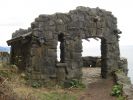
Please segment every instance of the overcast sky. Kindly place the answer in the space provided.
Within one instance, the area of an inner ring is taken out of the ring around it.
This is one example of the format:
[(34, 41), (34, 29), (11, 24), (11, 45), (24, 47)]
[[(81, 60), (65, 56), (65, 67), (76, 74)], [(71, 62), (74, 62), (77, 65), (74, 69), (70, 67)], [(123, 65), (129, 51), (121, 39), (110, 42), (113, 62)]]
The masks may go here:
[(133, 8), (133, 1), (131, 0), (0, 0), (0, 46), (7, 46), (6, 41), (10, 39), (13, 32), (18, 29), (20, 28), (24, 28), (25, 29), (29, 27), (30, 27), (30, 23), (33, 22), (36, 17), (38, 17), (39, 14), (52, 14), (56, 12), (67, 12), (70, 10), (74, 9), (78, 6), (84, 6), (93, 8), (98, 7), (105, 9), (112, 12), (118, 19), (118, 27), (123, 33), (121, 36), (120, 40), (120, 44), (123, 45), (133, 45), (133, 41), (132, 37), (133, 31)]

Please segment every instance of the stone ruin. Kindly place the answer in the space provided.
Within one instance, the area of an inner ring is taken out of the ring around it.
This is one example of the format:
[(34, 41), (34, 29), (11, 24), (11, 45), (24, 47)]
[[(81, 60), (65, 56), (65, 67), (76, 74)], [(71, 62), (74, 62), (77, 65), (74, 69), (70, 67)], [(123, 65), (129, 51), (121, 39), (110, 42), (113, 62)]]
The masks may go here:
[(0, 63), (9, 63), (10, 61), (9, 56), (10, 56), (8, 52), (5, 52), (1, 51), (0, 54)]
[[(12, 39), (7, 41), (8, 45), (11, 45), (11, 53), (10, 62), (17, 65), (21, 71), (25, 71), (28, 77), (32, 80), (43, 80), (41, 81), (54, 80), (63, 81), (73, 79), (80, 79), (82, 75), (81, 67), (82, 68), (83, 67), (82, 50), (82, 39), (97, 38), (101, 39), (101, 78), (105, 78), (109, 75), (114, 71), (120, 67), (119, 60), (120, 62), (119, 39), (119, 35), (121, 32), (117, 27), (117, 21), (116, 17), (113, 16), (111, 12), (101, 9), (97, 8), (81, 7), (82, 6), (78, 7), (74, 10), (72, 10), (67, 13), (56, 13), (52, 15), (39, 15), (31, 25), (31, 27), (26, 30), (22, 29), (18, 30), (12, 34)], [(60, 42), (60, 61), (57, 61), (57, 43)]]

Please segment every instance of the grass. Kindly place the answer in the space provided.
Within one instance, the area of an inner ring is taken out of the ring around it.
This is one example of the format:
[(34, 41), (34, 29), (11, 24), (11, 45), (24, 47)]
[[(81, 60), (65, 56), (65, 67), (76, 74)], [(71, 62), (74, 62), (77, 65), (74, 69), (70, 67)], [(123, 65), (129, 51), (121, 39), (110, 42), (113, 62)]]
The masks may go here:
[[(41, 87), (36, 83), (33, 84), (33, 87), (26, 84), (27, 82), (27, 80), (23, 77), (23, 73), (18, 73), (17, 70), (16, 66), (13, 65), (13, 66), (6, 64), (0, 64), (0, 76), (5, 77), (3, 78), (8, 78), (8, 81), (7, 79), (6, 84), (8, 84), (8, 85), (13, 91), (13, 93), (15, 93), (19, 99), (24, 100), (77, 100), (77, 99), (80, 95), (81, 94), (82, 94), (84, 90), (80, 88), (63, 88), (60, 86), (58, 86), (58, 85), (51, 88), (47, 87)], [(77, 87), (77, 84), (74, 84), (74, 86), (76, 85)]]
[(54, 87), (53, 89), (43, 88), (35, 88), (23, 86), (20, 87), (14, 87), (14, 92), (17, 93), (18, 96), (20, 97), (24, 97), (26, 98), (27, 96), (28, 100), (32, 99), (30, 98), (35, 98), (32, 100), (77, 100), (77, 99), (80, 94), (81, 93), (83, 93), (79, 90), (78, 90), (70, 89), (72, 90), (66, 89), (68, 90), (59, 88), (55, 89)]
[(119, 98), (118, 96), (116, 100), (125, 100), (127, 99), (123, 96), (119, 96)]
[(74, 89), (69, 89), (55, 88), (56, 87), (50, 88), (43, 88), (45, 87), (37, 88), (33, 88), (28, 86), (22, 85), (21, 87), (19, 86), (14, 87), (14, 92), (18, 94), (16, 95), (19, 95), (19, 97), (27, 97), (28, 99), (29, 100), (32, 98), (35, 98), (32, 100), (77, 100), (78, 96), (80, 96), (80, 94), (84, 91), (79, 90), (81, 89), (76, 89), (72, 88)]
[(57, 92), (52, 92), (48, 93), (45, 93), (37, 94), (38, 96), (38, 100), (77, 100), (77, 97), (67, 92), (63, 93)]

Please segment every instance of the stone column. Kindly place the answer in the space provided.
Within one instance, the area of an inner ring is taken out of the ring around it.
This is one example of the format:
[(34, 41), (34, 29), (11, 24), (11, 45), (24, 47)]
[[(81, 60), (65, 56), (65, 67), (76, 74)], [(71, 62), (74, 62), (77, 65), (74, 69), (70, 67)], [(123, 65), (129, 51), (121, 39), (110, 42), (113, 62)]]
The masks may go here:
[(119, 52), (119, 48), (118, 41), (115, 40), (115, 38), (111, 38), (115, 41), (109, 41), (105, 39), (102, 39), (101, 46), (101, 64), (102, 62), (101, 71), (101, 76), (104, 78), (106, 78), (107, 75), (110, 74), (117, 69), (118, 69), (118, 63), (120, 59)]

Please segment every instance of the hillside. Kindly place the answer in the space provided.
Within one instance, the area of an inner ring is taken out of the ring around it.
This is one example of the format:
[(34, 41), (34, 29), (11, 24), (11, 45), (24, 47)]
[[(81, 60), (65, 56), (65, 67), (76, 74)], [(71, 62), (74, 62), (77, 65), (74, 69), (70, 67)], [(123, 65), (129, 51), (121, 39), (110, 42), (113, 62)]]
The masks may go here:
[(113, 82), (112, 80), (108, 80), (106, 81), (100, 78), (100, 68), (84, 68), (82, 69), (83, 73), (83, 75), (82, 79), (84, 84), (86, 84), (86, 88), (77, 81), (72, 81), (71, 87), (69, 88), (64, 88), (60, 85), (54, 85), (51, 83), (48, 85), (44, 87), (37, 83), (33, 82), (32, 85), (28, 85), (27, 83), (28, 81), (24, 73), (20, 73), (15, 65), (10, 65), (4, 64), (4, 65), (0, 63), (0, 93), (2, 93), (0, 97), (0, 100), (40, 100), (115, 100), (115, 97), (113, 97), (110, 95), (113, 84)]

